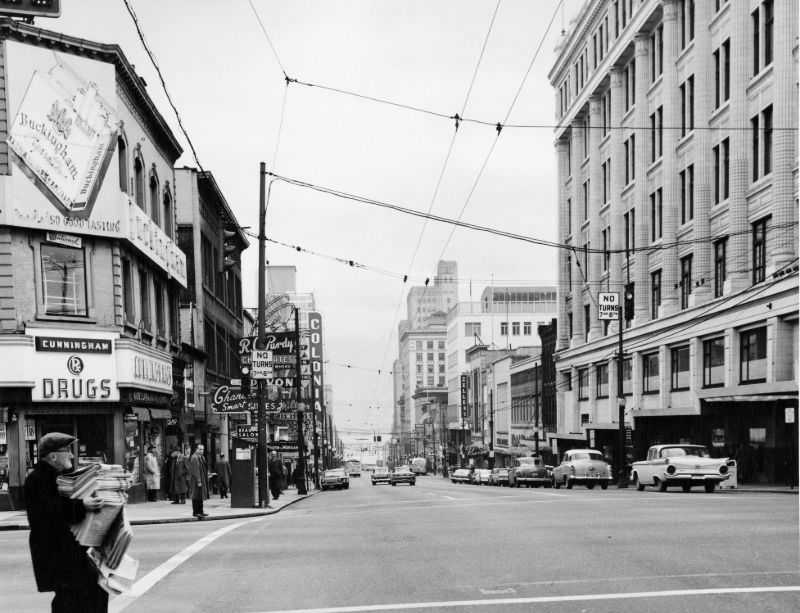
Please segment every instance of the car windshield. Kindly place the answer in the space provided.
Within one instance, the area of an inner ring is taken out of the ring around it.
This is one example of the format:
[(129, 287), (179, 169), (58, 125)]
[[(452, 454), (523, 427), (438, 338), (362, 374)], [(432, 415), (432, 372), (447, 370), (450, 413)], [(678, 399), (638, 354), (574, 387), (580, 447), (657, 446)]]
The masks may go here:
[(342, 476), (346, 475), (344, 469), (333, 469), (325, 471), (324, 476)]
[(541, 463), (540, 458), (530, 457), (522, 457), (517, 459), (517, 461), (520, 466), (525, 465), (537, 465)]
[(457, 475), (465, 475), (469, 474), (469, 471), (466, 469), (457, 469), (454, 474)]
[(378, 475), (379, 474), (386, 474), (388, 473), (388, 469), (384, 468), (376, 468), (374, 472), (374, 474)]
[(668, 447), (661, 450), (660, 457), (666, 457), (694, 456), (701, 457), (711, 457), (708, 449), (702, 446), (677, 446), (673, 447)]
[(406, 466), (402, 466), (395, 469), (395, 474), (397, 474), (410, 473), (410, 469)]
[(603, 461), (603, 457), (601, 453), (597, 452), (577, 452), (572, 454), (571, 459), (574, 460), (590, 460)]

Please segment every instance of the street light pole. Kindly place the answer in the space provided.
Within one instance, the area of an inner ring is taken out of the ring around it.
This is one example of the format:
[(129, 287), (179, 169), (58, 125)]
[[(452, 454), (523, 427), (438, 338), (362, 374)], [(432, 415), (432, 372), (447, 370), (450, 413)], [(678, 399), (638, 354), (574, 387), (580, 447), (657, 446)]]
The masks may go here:
[[(259, 349), (263, 348), (265, 340), (265, 309), (266, 305), (265, 282), (266, 243), (265, 230), (266, 204), (267, 200), (266, 189), (266, 171), (265, 162), (260, 162), (260, 169), (259, 237), (258, 288), (258, 332), (256, 345)], [(257, 461), (258, 477), (259, 507), (263, 508), (269, 506), (268, 474), (266, 462), (267, 428), (265, 389), (265, 380), (260, 377), (257, 381), (257, 412), (258, 424)]]
[(617, 312), (618, 320), (618, 342), (617, 387), (618, 417), (619, 424), (618, 457), (618, 488), (622, 489), (627, 488), (626, 457), (625, 407), (625, 400), (623, 390), (623, 369), (624, 365), (623, 344), (623, 327), (624, 323), (623, 304), (622, 301), (618, 306)]

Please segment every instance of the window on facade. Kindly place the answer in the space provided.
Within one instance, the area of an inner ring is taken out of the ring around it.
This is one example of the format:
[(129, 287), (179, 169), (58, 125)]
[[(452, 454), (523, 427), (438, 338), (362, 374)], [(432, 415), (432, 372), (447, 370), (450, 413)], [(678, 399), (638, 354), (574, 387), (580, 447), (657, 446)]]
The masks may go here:
[(171, 289), (168, 292), (168, 305), (169, 311), (168, 316), (170, 328), (169, 337), (172, 342), (176, 344), (179, 342), (180, 336), (180, 326), (179, 315), (180, 311), (177, 292)]
[[(444, 349), (445, 347), (445, 342), (443, 341), (438, 341), (437, 344), (437, 348), (440, 349)], [(444, 359), (444, 354), (440, 354), (440, 359)]]
[(686, 346), (671, 348), (671, 387), (672, 391), (685, 390), (690, 388), (690, 358), (689, 345)]
[(153, 172), (150, 177), (149, 188), (149, 196), (152, 209), (152, 219), (156, 226), (160, 226), (160, 217), (161, 211), (159, 205), (159, 188), (157, 176)]
[(680, 172), (681, 196), (681, 224), (684, 224), (692, 220), (694, 215), (694, 165), (692, 164)]
[(607, 398), (609, 394), (608, 375), (608, 364), (606, 363), (596, 365), (596, 398)]
[(159, 280), (154, 280), (154, 300), (156, 315), (156, 329), (158, 336), (165, 339), (167, 334), (166, 327), (166, 318), (164, 296), (164, 289), (162, 284)]
[(719, 108), (723, 102), (729, 100), (730, 96), (730, 39), (727, 39), (713, 54), (714, 60), (715, 82), (715, 108)]
[(583, 321), (584, 329), (584, 341), (588, 341), (590, 326), (590, 316), (591, 314), (590, 309), (590, 305), (586, 304), (583, 308), (584, 308), (584, 323)]
[(121, 192), (128, 193), (129, 188), (128, 183), (128, 167), (127, 146), (123, 136), (118, 136), (117, 140), (119, 184)]
[(635, 61), (633, 58), (623, 69), (623, 95), (624, 111), (627, 112), (635, 103)]
[(773, 59), (774, 33), (774, 4), (773, 0), (765, 0), (762, 4), (764, 16), (764, 65), (766, 66), (772, 63)]
[(586, 179), (588, 180), (583, 183), (583, 201), (582, 199), (583, 210), (582, 221), (586, 221), (588, 219), (589, 211), (590, 184), (590, 180)]
[(726, 261), (727, 237), (714, 242), (714, 298), (723, 296), (724, 292), (724, 285), (726, 278)]
[(714, 170), (714, 203), (718, 204), (729, 197), (729, 138), (726, 138), (713, 148)]
[(650, 115), (651, 137), (651, 162), (654, 162), (663, 156), (663, 106), (659, 106), (654, 113)]
[(523, 335), (531, 335), (532, 333), (532, 326), (531, 322), (523, 322)]
[(624, 214), (625, 234), (625, 244), (626, 256), (632, 251), (635, 250), (635, 209), (630, 209)]
[(416, 364), (416, 373), (418, 374), (422, 374), (423, 372), (423, 365), (421, 364)]
[(500, 333), (503, 337), (508, 335), (508, 322), (501, 322), (500, 325)]
[(146, 210), (145, 193), (145, 173), (144, 164), (141, 158), (137, 156), (134, 162), (134, 189), (135, 193), (134, 195), (136, 204), (143, 210)]
[(765, 280), (766, 268), (766, 235), (768, 218), (764, 218), (752, 224), (752, 258), (753, 280), (754, 284), (759, 283)]
[(443, 353), (438, 353), (438, 360), (442, 362), (444, 362), (445, 358), (445, 354), (442, 352)]
[(658, 270), (651, 273), (651, 317), (656, 320), (659, 316), (661, 301), (661, 270)]
[(601, 234), (603, 249), (602, 267), (602, 271), (604, 272), (608, 271), (609, 267), (610, 259), (611, 238), (610, 233), (610, 227), (606, 227), (606, 228), (602, 230)]
[(681, 49), (685, 48), (694, 38), (695, 4), (695, 0), (681, 0), (679, 17), (680, 21)]
[(423, 360), (423, 354), (421, 353), (416, 353), (415, 357), (416, 361), (416, 362), (421, 363)]
[(724, 385), (724, 338), (720, 337), (703, 341), (703, 387), (709, 387), (720, 386)]
[(663, 25), (659, 25), (653, 32), (650, 37), (651, 57), (651, 75), (653, 83), (659, 78), (663, 72)]
[(520, 335), (520, 322), (512, 322), (512, 335)]
[(146, 271), (140, 270), (139, 275), (140, 302), (141, 312), (141, 320), (146, 330), (151, 330), (150, 296), (149, 285), (149, 278)]
[(762, 166), (764, 176), (770, 174), (772, 169), (772, 129), (773, 131), (772, 118), (773, 114), (772, 109), (772, 104), (764, 109), (762, 116), (763, 143), (762, 148)]
[(478, 322), (465, 322), (465, 336), (468, 338), (481, 335), (481, 324)]
[(62, 315), (83, 316), (88, 314), (87, 307), (87, 291), (85, 254), (83, 248), (75, 248), (45, 243), (41, 243), (41, 253), (44, 305), (45, 313), (51, 315)]
[(681, 109), (681, 137), (685, 136), (690, 132), (694, 130), (694, 77), (692, 74), (685, 82), (680, 85)]
[(432, 362), (434, 359), (434, 353), (428, 353), (427, 352), (426, 357), (429, 362)]
[(574, 313), (570, 312), (567, 317), (568, 319), (568, 335), (571, 340), (574, 334), (574, 321), (573, 314)]
[(168, 185), (164, 191), (162, 202), (163, 214), (163, 229), (168, 238), (173, 238), (173, 220), (174, 214), (171, 196)]
[(589, 384), (589, 375), (588, 368), (578, 369), (578, 400), (588, 400)]
[(202, 235), (201, 240), (202, 273), (203, 283), (206, 287), (213, 291), (215, 275), (214, 276), (215, 270), (212, 245), (209, 239), (204, 235)]
[(663, 193), (662, 188), (659, 188), (650, 195), (651, 234), (651, 241), (661, 240), (663, 228), (662, 224), (663, 216)]
[(433, 341), (427, 341), (426, 343), (426, 347), (428, 350), (432, 350), (434, 348), (434, 344)]
[(633, 380), (632, 365), (632, 358), (628, 358), (623, 360), (622, 371), (623, 375), (622, 379), (623, 387), (622, 385), (623, 396), (630, 395), (632, 394), (633, 388), (632, 384)]
[(689, 297), (692, 292), (692, 269), (693, 255), (691, 254), (680, 259), (681, 281), (680, 279), (681, 297), (681, 308), (685, 309), (689, 307)]
[(133, 275), (131, 261), (127, 258), (122, 258), (122, 267), (123, 301), (124, 317), (125, 321), (132, 323), (136, 322), (134, 300)]
[(654, 393), (660, 391), (659, 380), (659, 358), (658, 353), (650, 353), (642, 356), (643, 366), (643, 393)]
[(428, 364), (427, 365), (427, 373), (432, 374), (434, 373), (434, 365), (430, 363)]
[(625, 185), (630, 184), (635, 178), (635, 135), (632, 135), (624, 141), (625, 171)]
[(417, 350), (421, 350), (423, 349), (423, 345), (422, 341), (415, 341), (415, 349)]
[(745, 331), (740, 333), (740, 383), (745, 384), (762, 382), (766, 380), (766, 327), (761, 327), (756, 329)]

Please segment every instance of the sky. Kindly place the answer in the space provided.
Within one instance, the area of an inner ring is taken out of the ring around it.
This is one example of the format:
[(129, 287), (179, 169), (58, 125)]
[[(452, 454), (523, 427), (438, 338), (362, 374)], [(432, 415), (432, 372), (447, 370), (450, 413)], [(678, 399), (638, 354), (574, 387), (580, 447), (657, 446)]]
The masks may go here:
[[(322, 0), (128, 0), (203, 168), (213, 173), (240, 225), (258, 233), (259, 163), (282, 177), (409, 209), (546, 240), (556, 240), (555, 94), (547, 78), (562, 31), (579, 10), (583, 0), (408, 0), (402, 2)], [(297, 291), (313, 292), (323, 317), (327, 382), (333, 386), (335, 423), (345, 443), (370, 438), (368, 432), (389, 433), (393, 409), (392, 364), (398, 353), (397, 325), (405, 317), (407, 289), (433, 277), (439, 259), (458, 261), (460, 300), (476, 300), (488, 284), (556, 284), (556, 252), (550, 248), (454, 226), (276, 180), (270, 188), (266, 236), (286, 245), (267, 243), (269, 264), (297, 266)], [(177, 165), (198, 167), (154, 68), (143, 47), (124, 0), (63, 0), (61, 18), (36, 18), (35, 26), (99, 42), (118, 44), (146, 82), (148, 92), (185, 150)], [(258, 241), (254, 237), (243, 257), (244, 306), (257, 306)], [(461, 121), (457, 130), (454, 115), (489, 123)], [(498, 135), (495, 123), (509, 124)]]

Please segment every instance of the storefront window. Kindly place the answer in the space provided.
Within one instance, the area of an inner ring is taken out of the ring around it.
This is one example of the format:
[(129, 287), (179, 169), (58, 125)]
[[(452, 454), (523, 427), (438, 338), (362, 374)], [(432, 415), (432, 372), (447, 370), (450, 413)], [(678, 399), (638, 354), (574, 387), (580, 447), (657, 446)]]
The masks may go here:
[(7, 429), (7, 425), (4, 423), (0, 423), (0, 491), (8, 491), (9, 475), (9, 463), (8, 452)]
[(140, 462), (141, 450), (141, 436), (140, 432), (139, 421), (127, 419), (124, 421), (125, 443), (125, 469), (131, 473), (134, 485), (141, 482), (141, 469), (142, 463)]

